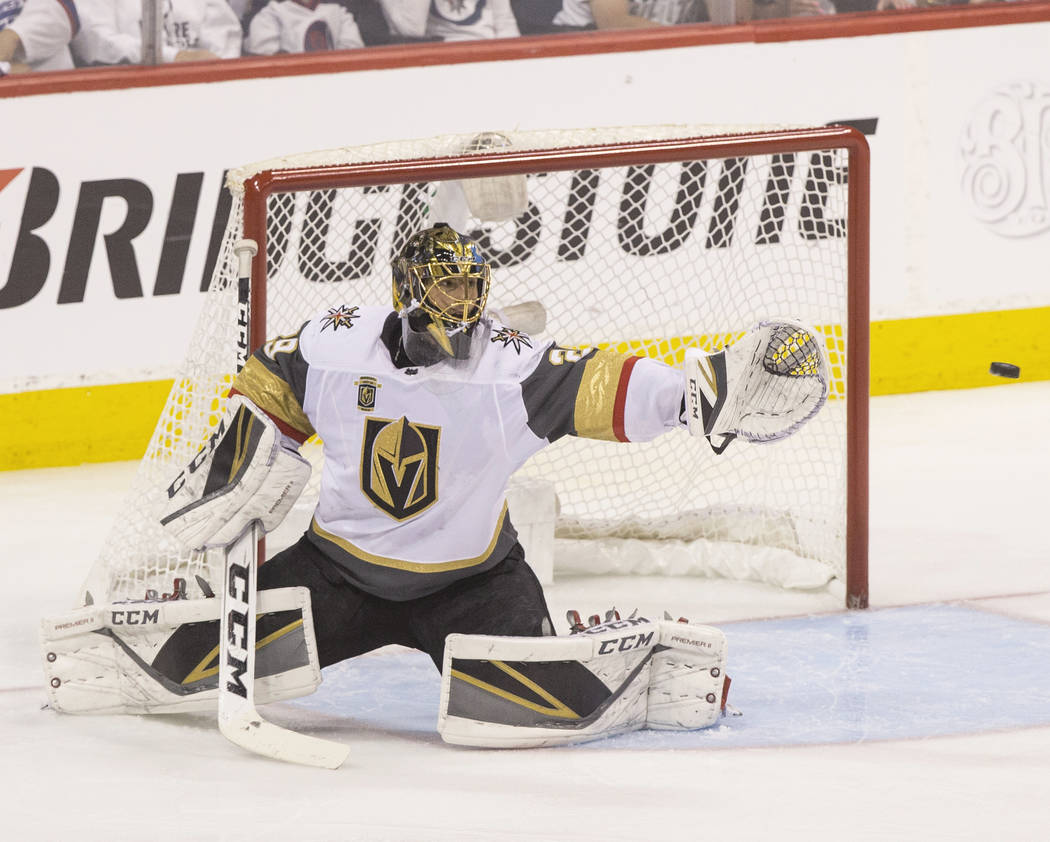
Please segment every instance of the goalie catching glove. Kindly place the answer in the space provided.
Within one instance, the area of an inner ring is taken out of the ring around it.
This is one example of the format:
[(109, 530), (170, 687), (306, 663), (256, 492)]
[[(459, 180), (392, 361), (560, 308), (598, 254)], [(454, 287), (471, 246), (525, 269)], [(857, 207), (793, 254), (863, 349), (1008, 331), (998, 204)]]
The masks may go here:
[(708, 355), (697, 349), (687, 349), (685, 361), (686, 387), (686, 418), (690, 434), (706, 436), (716, 452), (721, 453), (733, 438), (739, 437), (751, 442), (771, 442), (791, 435), (820, 410), (828, 395), (828, 367), (822, 338), (813, 330), (791, 320), (763, 321), (734, 344)]
[(254, 521), (260, 521), (265, 532), (274, 530), (289, 512), (310, 478), (311, 466), (298, 453), (292, 440), (283, 435), (272, 420), (242, 395), (230, 398), (228, 409), (214, 434), (191, 462), (167, 488), (168, 506), (159, 522), (183, 546), (190, 549), (225, 546), (234, 540)]

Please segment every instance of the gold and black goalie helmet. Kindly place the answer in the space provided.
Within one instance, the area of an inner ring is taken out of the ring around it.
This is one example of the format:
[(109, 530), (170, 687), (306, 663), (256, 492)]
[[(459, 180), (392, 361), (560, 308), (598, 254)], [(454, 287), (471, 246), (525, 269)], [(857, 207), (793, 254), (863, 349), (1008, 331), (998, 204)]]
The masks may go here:
[(417, 365), (430, 365), (444, 358), (465, 359), (469, 356), (473, 333), (484, 312), (490, 285), (489, 266), (475, 241), (457, 232), (446, 223), (438, 223), (411, 236), (393, 263), (392, 271), (393, 304), (401, 320), (404, 346), (408, 357)]

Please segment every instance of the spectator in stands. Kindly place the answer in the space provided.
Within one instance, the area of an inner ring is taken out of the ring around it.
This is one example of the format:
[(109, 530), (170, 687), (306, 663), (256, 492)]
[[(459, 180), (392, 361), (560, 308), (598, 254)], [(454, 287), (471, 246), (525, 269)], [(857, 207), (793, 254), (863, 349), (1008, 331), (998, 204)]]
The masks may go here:
[(750, 19), (752, 0), (655, 0), (511, 0), (522, 34), (606, 29), (650, 28), (660, 26), (711, 21), (718, 22), (733, 22), (725, 17), (731, 8), (737, 20)]
[[(394, 40), (379, 0), (322, 0), (326, 3), (334, 3), (345, 9), (353, 18), (364, 46), (391, 44)], [(253, 19), (271, 0), (228, 0), (241, 22), (245, 37), (247, 39)], [(307, 5), (314, 0), (295, 0), (302, 5)]]
[(814, 16), (834, 14), (838, 11), (833, 0), (753, 0), (753, 20), (763, 20), (807, 16)]
[[(243, 35), (239, 19), (227, 0), (163, 0), (163, 40), (161, 55), (164, 62), (233, 58), (240, 55)], [(142, 62), (142, 0), (76, 0), (85, 12), (83, 30), (72, 47), (77, 63), (110, 65)]]
[(754, 19), (771, 19), (841, 13), (880, 11), (890, 9), (914, 8), (920, 6), (942, 5), (946, 3), (959, 4), (986, 2), (990, 0), (944, 0), (943, 4), (940, 0), (754, 0)]
[(70, 69), (74, 66), (68, 43), (79, 33), (81, 24), (77, 7), (73, 0), (0, 0), (0, 76), (20, 72)]
[(520, 32), (509, 0), (379, 0), (395, 40), (422, 40), (453, 41), (518, 37)]
[(244, 46), (245, 53), (259, 55), (272, 55), (278, 53), (294, 53), (357, 48), (365, 45), (352, 12), (338, 2), (319, 2), (307, 0), (269, 0), (250, 20)]
[(897, 9), (951, 5), (978, 4), (988, 2), (997, 2), (997, 0), (840, 0), (840, 4), (844, 4), (860, 2), (869, 4), (862, 7), (851, 7), (847, 5), (840, 5), (839, 11), (861, 11)]
[(380, 0), (341, 0), (354, 17), (365, 45), (370, 46), (387, 44), (392, 43), (393, 37), (390, 28), (383, 11)]
[[(554, 19), (562, 12), (563, 7), (576, 5), (575, 0), (509, 0), (521, 35), (541, 34), (590, 30), (597, 29), (593, 17), (586, 15), (570, 23), (554, 23)], [(587, 0), (578, 0), (586, 5)]]
[(584, 5), (588, 6), (599, 29), (641, 28), (707, 21), (709, 17), (704, 0), (589, 0), (581, 4), (580, 0), (576, 0), (572, 3), (566, 2), (563, 7), (563, 14), (568, 10), (564, 7)]

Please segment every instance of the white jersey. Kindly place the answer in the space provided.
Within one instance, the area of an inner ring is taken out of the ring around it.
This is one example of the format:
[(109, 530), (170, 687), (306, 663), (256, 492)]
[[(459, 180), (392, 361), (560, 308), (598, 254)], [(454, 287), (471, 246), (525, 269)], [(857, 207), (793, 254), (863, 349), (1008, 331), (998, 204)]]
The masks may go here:
[(274, 339), (253, 355), (233, 386), (271, 416), (285, 433), (300, 441), (316, 433), (324, 443), (325, 459), (318, 502), (308, 537), (361, 589), (385, 598), (401, 600), (421, 596), (499, 563), (515, 545), (517, 535), (508, 517), (505, 494), (509, 478), (531, 455), (562, 435), (642, 442), (680, 425), (684, 383), (680, 372), (656, 361), (603, 351), (561, 348), (485, 319), (477, 326), (470, 359), (417, 368), (400, 357), (400, 322), (387, 308), (343, 306), (307, 323), (296, 336)]
[[(164, 42), (161, 49), (163, 62), (173, 62), (180, 51), (192, 49), (208, 50), (220, 58), (240, 57), (243, 34), (240, 22), (227, 0), (162, 0)], [(83, 31), (72, 47), (82, 63), (107, 65), (142, 62), (141, 18), (142, 14), (142, 0), (76, 0), (83, 10)]]
[(338, 3), (313, 0), (271, 0), (252, 19), (245, 45), (245, 52), (260, 55), (272, 55), (279, 52), (292, 53), (358, 48), (364, 45), (354, 17), (347, 9)]
[(76, 3), (72, 0), (0, 0), (0, 29), (9, 28), (17, 34), (22, 45), (26, 63), (35, 71), (62, 70), (74, 68), (69, 45), (80, 29), (80, 19)]
[(445, 41), (453, 41), (518, 37), (520, 33), (509, 0), (381, 0), (382, 9), (393, 34), (414, 38), (436, 38)]

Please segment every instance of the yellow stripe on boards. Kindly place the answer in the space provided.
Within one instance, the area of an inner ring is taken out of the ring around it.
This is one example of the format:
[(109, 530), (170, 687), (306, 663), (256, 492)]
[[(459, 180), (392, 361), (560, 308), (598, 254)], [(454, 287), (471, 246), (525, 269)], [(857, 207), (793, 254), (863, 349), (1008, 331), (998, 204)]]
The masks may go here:
[(5, 470), (65, 466), (83, 463), (134, 460), (142, 457), (172, 386), (171, 380), (32, 391), (0, 395), (0, 469)]
[[(1050, 307), (877, 321), (871, 324), (871, 395), (881, 395), (1011, 384), (1018, 382), (993, 376), (987, 372), (992, 361), (1010, 362), (1021, 367), (1020, 381), (1050, 380)], [(143, 454), (172, 385), (172, 380), (33, 391), (0, 395), (0, 470), (24, 469), (137, 459)], [(643, 341), (637, 340), (605, 344), (604, 348), (625, 353), (656, 357), (674, 365), (681, 362), (686, 346), (720, 347), (737, 333)], [(837, 327), (827, 345), (833, 376), (841, 377), (844, 343), (843, 331)]]
[(988, 366), (994, 361), (1013, 363), (1021, 368), (1020, 381), (1050, 380), (1050, 307), (872, 322), (870, 335), (871, 355), (871, 395), (879, 395), (1002, 385), (1019, 382), (990, 375)]

